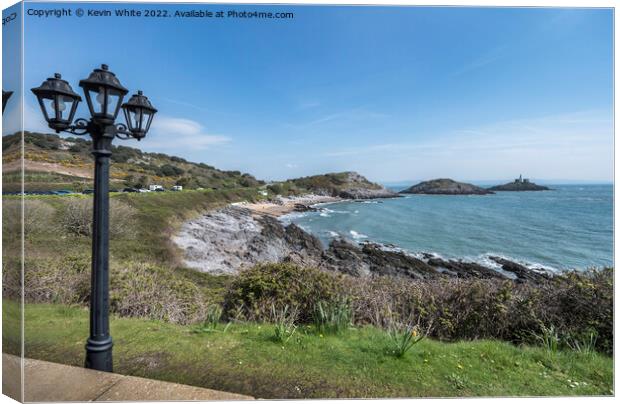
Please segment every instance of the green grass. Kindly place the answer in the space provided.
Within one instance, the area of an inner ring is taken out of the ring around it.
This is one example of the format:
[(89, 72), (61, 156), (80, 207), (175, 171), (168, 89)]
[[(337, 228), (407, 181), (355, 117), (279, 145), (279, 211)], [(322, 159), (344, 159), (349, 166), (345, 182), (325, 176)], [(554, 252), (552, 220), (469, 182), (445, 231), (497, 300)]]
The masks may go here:
[[(247, 394), (262, 398), (393, 397), (514, 396), (571, 395), (613, 395), (613, 362), (611, 358), (597, 354), (586, 355), (570, 351), (549, 352), (540, 347), (518, 347), (504, 342), (486, 341), (447, 343), (424, 339), (400, 359), (390, 354), (391, 342), (386, 332), (370, 327), (350, 329), (338, 335), (322, 335), (309, 326), (300, 327), (290, 341), (284, 345), (274, 342), (272, 324), (233, 324), (216, 332), (198, 333), (190, 326), (180, 326), (162, 322), (123, 318), (112, 318), (111, 331), (115, 341), (114, 366), (115, 372)], [(30, 305), (26, 305), (25, 350), (28, 357), (81, 366), (83, 361), (83, 348), (88, 329), (88, 313), (86, 309), (55, 305)], [(16, 338), (11, 329), (5, 329), (5, 346), (16, 346), (6, 341)]]

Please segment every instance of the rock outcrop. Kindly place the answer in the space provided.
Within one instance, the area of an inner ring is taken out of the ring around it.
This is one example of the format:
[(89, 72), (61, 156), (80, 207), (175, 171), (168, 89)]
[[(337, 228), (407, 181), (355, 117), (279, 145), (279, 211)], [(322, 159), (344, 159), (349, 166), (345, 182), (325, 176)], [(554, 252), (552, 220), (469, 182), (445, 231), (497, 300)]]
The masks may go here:
[(234, 274), (244, 268), (267, 262), (291, 262), (305, 266), (312, 266), (331, 271), (335, 271), (358, 277), (379, 276), (401, 277), (411, 279), (430, 279), (446, 277), (475, 278), (487, 279), (494, 278), (512, 278), (518, 281), (542, 281), (550, 277), (543, 269), (532, 269), (500, 257), (488, 257), (502, 267), (503, 272), (477, 263), (458, 260), (447, 260), (431, 254), (413, 255), (401, 250), (370, 242), (359, 243), (340, 237), (333, 239), (326, 248), (318, 238), (294, 224), (284, 225), (277, 219), (271, 216), (254, 214), (248, 209), (238, 206), (232, 206), (221, 210), (208, 213), (197, 219), (186, 223), (174, 240), (185, 252), (185, 265), (201, 271), (216, 274)]
[(402, 194), (422, 194), (445, 195), (480, 195), (493, 194), (492, 191), (470, 184), (455, 181), (451, 179), (433, 179), (435, 180), (425, 181), (399, 192)]
[(489, 258), (500, 265), (504, 271), (514, 273), (519, 281), (540, 281), (545, 280), (550, 278), (549, 274), (542, 268), (538, 268), (532, 269), (528, 268), (523, 265), (514, 262), (501, 257), (491, 256)]
[(427, 279), (439, 277), (441, 274), (423, 261), (403, 252), (384, 249), (381, 245), (373, 243), (365, 243), (361, 245), (339, 238), (332, 241), (324, 255), (320, 267), (345, 273), (356, 276), (365, 276), (372, 275), (402, 277), (417, 279)]
[(548, 187), (535, 184), (535, 183), (519, 178), (512, 182), (506, 184), (494, 186), (487, 189), (493, 191), (538, 191), (551, 190)]
[(488, 268), (476, 263), (458, 260), (446, 260), (435, 257), (430, 257), (427, 262), (429, 265), (451, 275), (461, 278), (480, 278), (484, 279), (497, 278), (507, 278), (505, 275), (495, 270)]

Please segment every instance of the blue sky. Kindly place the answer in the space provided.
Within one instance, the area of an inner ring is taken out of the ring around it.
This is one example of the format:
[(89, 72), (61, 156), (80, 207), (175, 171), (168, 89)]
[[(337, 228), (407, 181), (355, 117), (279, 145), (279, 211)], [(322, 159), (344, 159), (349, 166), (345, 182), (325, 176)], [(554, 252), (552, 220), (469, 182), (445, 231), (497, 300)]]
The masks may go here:
[[(138, 145), (144, 150), (170, 153), (223, 168), (245, 171), (263, 179), (283, 179), (332, 171), (355, 170), (376, 181), (400, 181), (446, 177), (464, 180), (510, 179), (521, 173), (531, 178), (609, 181), (613, 176), (612, 10), (606, 9), (557, 9), (374, 7), (242, 6), (237, 9), (295, 13), (295, 19), (274, 20), (174, 18), (25, 18), (25, 88), (34, 87), (58, 70), (78, 91), (77, 82), (104, 61), (130, 91), (142, 89), (159, 110), (150, 135)], [(26, 93), (25, 129), (40, 130), (44, 125), (33, 95)], [(221, 5), (170, 5), (167, 10), (232, 9)], [(70, 4), (66, 8), (116, 9), (122, 5)], [(26, 3), (26, 9), (59, 8), (59, 4)], [(83, 105), (77, 116), (87, 115)]]

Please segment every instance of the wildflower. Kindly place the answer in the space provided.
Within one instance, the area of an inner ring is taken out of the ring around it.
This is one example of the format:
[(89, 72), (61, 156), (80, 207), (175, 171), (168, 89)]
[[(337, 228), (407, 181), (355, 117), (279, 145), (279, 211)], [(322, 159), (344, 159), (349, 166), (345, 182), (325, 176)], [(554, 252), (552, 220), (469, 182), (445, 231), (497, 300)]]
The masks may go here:
[(457, 368), (462, 369), (463, 369), (463, 366), (459, 363), (458, 365), (457, 363)]

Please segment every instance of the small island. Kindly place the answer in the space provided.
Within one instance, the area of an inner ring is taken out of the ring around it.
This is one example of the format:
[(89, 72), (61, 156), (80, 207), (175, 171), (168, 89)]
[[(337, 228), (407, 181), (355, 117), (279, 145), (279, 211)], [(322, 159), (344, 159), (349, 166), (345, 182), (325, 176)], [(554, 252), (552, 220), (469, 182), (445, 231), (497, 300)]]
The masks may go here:
[(521, 174), (519, 177), (512, 182), (506, 184), (494, 186), (487, 189), (491, 191), (539, 191), (550, 190), (548, 187), (535, 184), (526, 178), (524, 179)]
[(480, 195), (493, 194), (492, 190), (486, 189), (467, 183), (458, 182), (451, 179), (447, 179), (443, 178), (420, 182), (420, 183), (402, 191), (399, 192), (402, 194), (421, 194), (444, 195)]

